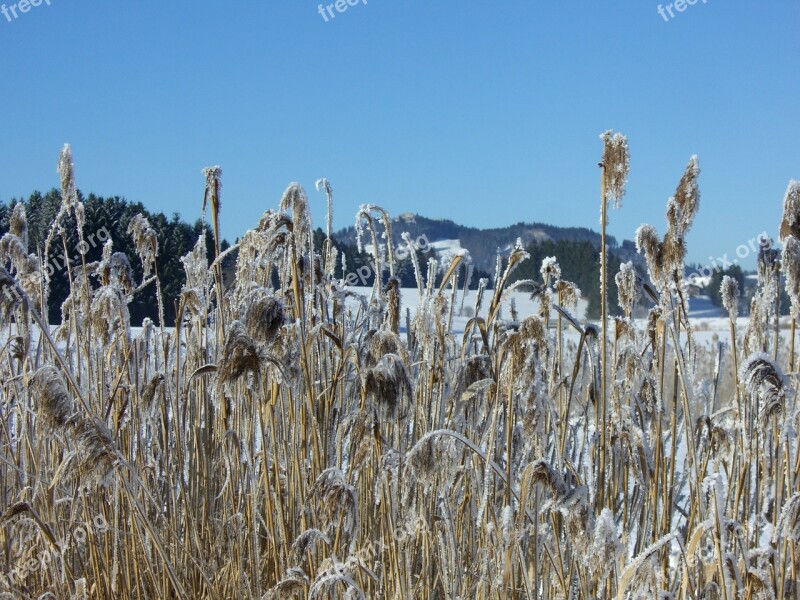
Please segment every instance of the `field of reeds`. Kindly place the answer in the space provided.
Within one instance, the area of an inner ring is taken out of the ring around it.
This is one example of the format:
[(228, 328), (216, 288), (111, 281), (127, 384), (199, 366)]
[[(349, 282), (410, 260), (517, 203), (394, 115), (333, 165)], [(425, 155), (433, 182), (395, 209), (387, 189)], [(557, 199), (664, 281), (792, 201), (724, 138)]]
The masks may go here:
[[(605, 290), (617, 285), (623, 317), (611, 317), (605, 301), (600, 323), (581, 323), (570, 314), (581, 292), (562, 277), (556, 261), (544, 260), (539, 281), (509, 282), (526, 253), (521, 246), (501, 261), (492, 285), (482, 282), (464, 334), (451, 333), (465, 269), (458, 256), (449, 264), (416, 264), (418, 307), (413, 314), (403, 308), (392, 253), (375, 252), (375, 272), (383, 274), (370, 294), (356, 298), (333, 273), (341, 264), (330, 235), (331, 187), (324, 179), (317, 186), (328, 202), (327, 240), (315, 248), (308, 197), (296, 183), (229, 252), (237, 252), (235, 279), (224, 281), (220, 248), (221, 171), (207, 168), (203, 216), (211, 221), (216, 251), (209, 257), (205, 238), (184, 259), (186, 278), (175, 327), (148, 321), (132, 330), (126, 306), (135, 294), (148, 294), (163, 310), (156, 234), (145, 218), (135, 219), (129, 229), (139, 256), (124, 256), (108, 240), (100, 261), (69, 266), (71, 289), (58, 324), (47, 324), (48, 280), (41, 261), (51, 245), (66, 244), (65, 222), (75, 222), (82, 240), (83, 209), (77, 193), (69, 147), (59, 157), (63, 203), (41, 252), (29, 253), (25, 210), (18, 204), (0, 246), (0, 536), (0, 598), (238, 598), (501, 599), (735, 599), (797, 598), (800, 567), (800, 471), (794, 322), (800, 308), (800, 182), (789, 183), (780, 230), (784, 251), (761, 249), (758, 287), (746, 328), (737, 323), (739, 293), (734, 279), (722, 283), (731, 326), (726, 340), (710, 349), (695, 342), (682, 282), (687, 236), (699, 206), (698, 161), (692, 157), (666, 209), (666, 232), (645, 224), (635, 234), (648, 274), (626, 263), (618, 273), (597, 273)], [(626, 138), (609, 133), (602, 137), (600, 212), (604, 236), (609, 206), (622, 198), (629, 168)], [(355, 219), (366, 243), (390, 248), (400, 234), (380, 206), (361, 206)], [(530, 289), (541, 309), (535, 315), (500, 310), (511, 289)], [(792, 301), (792, 329), (778, 336), (779, 290), (784, 287)], [(634, 304), (650, 308), (648, 320), (632, 320)], [(145, 279), (135, 282), (130, 261), (141, 261)]]

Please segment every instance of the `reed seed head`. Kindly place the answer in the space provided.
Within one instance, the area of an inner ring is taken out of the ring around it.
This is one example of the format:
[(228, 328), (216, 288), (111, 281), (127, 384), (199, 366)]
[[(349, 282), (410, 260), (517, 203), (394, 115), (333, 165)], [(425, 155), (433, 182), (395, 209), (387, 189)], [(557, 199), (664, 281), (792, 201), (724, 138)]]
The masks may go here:
[(352, 539), (358, 527), (358, 503), (356, 489), (347, 483), (343, 472), (335, 468), (329, 468), (322, 472), (315, 482), (314, 491), (322, 499), (322, 509), (323, 515), (328, 524), (327, 535), (331, 537), (338, 527), (346, 539)]
[(17, 289), (15, 280), (1, 264), (0, 267), (0, 325), (4, 325), (8, 320), (20, 302), (21, 298)]
[(617, 563), (618, 558), (623, 546), (620, 542), (618, 528), (611, 510), (605, 507), (596, 522), (592, 538), (592, 543), (587, 554), (586, 562), (593, 572), (601, 574), (603, 580), (610, 574), (609, 567)]
[(370, 329), (365, 335), (363, 342), (363, 347), (365, 351), (363, 355), (364, 365), (369, 368), (374, 367), (384, 355), (393, 354), (401, 357), (403, 364), (409, 364), (408, 350), (399, 335), (385, 328)]
[(679, 183), (674, 196), (668, 203), (668, 223), (675, 236), (682, 238), (689, 230), (699, 207), (700, 195), (698, 180), (700, 173), (698, 156), (694, 155), (690, 159)]
[(69, 144), (65, 144), (60, 154), (57, 169), (60, 177), (62, 201), (63, 205), (68, 208), (74, 204), (77, 196), (75, 185), (74, 168), (71, 146)]
[(400, 280), (396, 277), (390, 277), (383, 291), (386, 300), (387, 308), (387, 312), (386, 319), (390, 329), (396, 334), (399, 333), (399, 329), (401, 305)]
[(561, 269), (556, 258), (551, 256), (543, 259), (540, 271), (542, 277), (544, 281), (552, 285), (559, 281), (561, 278)]
[(247, 306), (244, 319), (245, 326), (248, 333), (253, 339), (263, 343), (270, 343), (274, 340), (285, 323), (286, 319), (283, 303), (272, 294), (262, 288), (258, 288), (249, 294), (246, 302)]
[(292, 209), (293, 232), (295, 239), (295, 244), (298, 252), (301, 252), (308, 246), (311, 234), (311, 219), (308, 199), (305, 190), (299, 183), (293, 182), (285, 190), (280, 203), (280, 210), (285, 211)]
[(738, 316), (739, 290), (738, 281), (730, 276), (724, 275), (720, 287), (720, 293), (722, 300), (723, 306), (728, 312), (730, 319), (734, 319)]
[(79, 449), (81, 460), (80, 467), (81, 473), (96, 482), (105, 482), (116, 463), (119, 456), (112, 433), (105, 423), (94, 417), (72, 419), (74, 437)]
[(560, 299), (561, 306), (572, 309), (576, 308), (582, 296), (582, 293), (579, 287), (574, 283), (562, 280), (559, 280), (556, 286), (556, 290)]
[(667, 280), (667, 274), (665, 270), (660, 237), (654, 227), (648, 224), (643, 224), (636, 230), (635, 239), (636, 248), (638, 253), (644, 254), (650, 276), (654, 284), (661, 289), (665, 284)]
[(37, 417), (52, 431), (58, 431), (64, 428), (73, 413), (73, 403), (60, 372), (54, 366), (44, 366), (37, 370), (32, 377), (30, 387), (31, 395), (37, 403)]
[(203, 206), (204, 213), (210, 200), (212, 215), (218, 214), (221, 207), (220, 191), (222, 186), (221, 182), (222, 170), (220, 166), (216, 165), (215, 166), (204, 168), (202, 172), (205, 178), (205, 192)]
[(397, 416), (398, 409), (403, 398), (410, 398), (412, 394), (410, 381), (405, 367), (400, 357), (395, 354), (385, 354), (375, 366), (367, 370), (364, 384), (367, 397), (372, 399), (378, 409), (387, 419), (394, 420)]
[(788, 185), (783, 204), (783, 214), (779, 232), (779, 238), (782, 242), (790, 235), (800, 240), (800, 181), (796, 180), (791, 180)]
[(108, 343), (116, 331), (121, 337), (128, 337), (130, 332), (130, 317), (125, 296), (123, 290), (119, 287), (108, 285), (100, 288), (92, 299), (89, 314), (90, 324), (104, 345)]
[(9, 231), (0, 238), (0, 264), (5, 264), (7, 260), (10, 263), (11, 269), (21, 277), (28, 274), (37, 272), (39, 269), (39, 263), (35, 256), (28, 254), (26, 245), (24, 245), (22, 240)]
[(116, 252), (111, 255), (110, 260), (100, 267), (103, 279), (110, 285), (118, 288), (126, 294), (132, 292), (135, 287), (133, 270), (127, 256), (122, 252)]
[(785, 238), (781, 261), (782, 267), (786, 280), (786, 291), (789, 297), (791, 305), (791, 316), (796, 320), (800, 315), (800, 240), (792, 235)]
[(778, 519), (777, 526), (773, 534), (773, 538), (780, 537), (784, 539), (793, 541), (794, 545), (800, 543), (800, 493), (795, 493), (785, 504)]
[(294, 564), (300, 564), (308, 550), (312, 552), (317, 541), (322, 541), (328, 548), (331, 544), (331, 539), (323, 532), (318, 529), (311, 528), (307, 530), (296, 538), (291, 547), (291, 559)]
[(239, 321), (233, 321), (226, 334), (221, 361), (218, 367), (219, 383), (226, 383), (236, 380), (249, 373), (257, 376), (261, 366), (261, 360), (258, 349), (252, 338), (248, 335), (244, 325)]
[(769, 237), (765, 240), (765, 244), (759, 247), (758, 262), (758, 277), (759, 283), (763, 286), (769, 286), (773, 282), (780, 267), (780, 255), (777, 249), (772, 247), (773, 240)]
[(618, 302), (620, 306), (627, 315), (631, 314), (636, 297), (637, 290), (636, 285), (637, 278), (635, 269), (632, 262), (631, 261), (620, 264), (620, 269), (615, 278), (618, 289)]
[(603, 173), (605, 185), (605, 200), (614, 202), (615, 208), (619, 208), (625, 192), (629, 170), (629, 152), (627, 136), (609, 130), (600, 135), (603, 142), (604, 148), (602, 161)]
[(406, 456), (407, 464), (418, 481), (426, 492), (432, 489), (438, 476), (444, 487), (449, 486), (455, 467), (455, 462), (457, 455), (455, 443), (452, 437), (434, 431), (423, 435), (408, 452)]
[(28, 233), (28, 226), (25, 207), (24, 203), (21, 202), (14, 205), (9, 221), (8, 232), (18, 238), (26, 253), (29, 246)]
[(163, 373), (157, 373), (149, 381), (142, 391), (141, 396), (142, 405), (145, 413), (152, 413), (157, 406), (154, 401), (156, 398), (156, 393), (165, 380), (165, 377)]
[(544, 460), (538, 460), (532, 465), (531, 480), (531, 484), (540, 484), (548, 490), (555, 500), (562, 498), (567, 495), (567, 486), (561, 474), (553, 468)]
[(783, 411), (786, 398), (785, 378), (776, 363), (767, 355), (763, 353), (755, 353), (742, 363), (739, 373), (740, 384), (744, 385), (747, 393), (759, 402), (759, 412), (762, 426), (767, 426), (769, 417)]
[(146, 278), (150, 275), (158, 253), (158, 246), (157, 235), (155, 231), (151, 226), (148, 219), (141, 214), (137, 214), (131, 220), (126, 231), (133, 238), (136, 251), (141, 260), (143, 268), (143, 277)]

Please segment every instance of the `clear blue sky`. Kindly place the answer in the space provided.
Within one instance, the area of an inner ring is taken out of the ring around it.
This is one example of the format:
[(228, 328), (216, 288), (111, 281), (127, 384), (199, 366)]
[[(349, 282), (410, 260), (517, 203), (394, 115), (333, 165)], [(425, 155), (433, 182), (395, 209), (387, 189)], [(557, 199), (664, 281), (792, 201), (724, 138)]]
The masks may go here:
[(702, 202), (689, 242), (689, 260), (708, 263), (708, 256), (734, 255), (737, 246), (764, 230), (775, 234), (788, 181), (800, 176), (800, 1), (699, 0), (665, 23), (654, 0), (576, 0), (571, 2), (523, 0), (368, 0), (325, 22), (313, 0), (174, 1), (50, 0), (9, 21), (0, 14), (2, 100), (0, 118), (0, 201), (57, 186), (55, 163), (63, 142), (73, 145), (79, 187), (85, 192), (121, 196), (193, 222), (200, 215), (204, 166), (223, 166), (223, 235), (232, 240), (254, 224), (264, 209), (276, 206), (287, 183), (301, 181), (312, 199), (315, 225), (324, 226), (324, 196), (313, 189), (316, 178), (328, 177), (335, 190), (335, 227), (350, 225), (359, 203), (379, 203), (393, 214), (412, 211), (476, 226), (500, 226), (524, 220), (560, 225), (598, 228), (600, 133), (609, 127), (629, 135), (632, 158), (630, 184), (622, 209), (611, 212), (610, 233), (631, 239), (638, 224), (649, 221), (663, 233), (665, 205), (692, 153), (700, 156)]

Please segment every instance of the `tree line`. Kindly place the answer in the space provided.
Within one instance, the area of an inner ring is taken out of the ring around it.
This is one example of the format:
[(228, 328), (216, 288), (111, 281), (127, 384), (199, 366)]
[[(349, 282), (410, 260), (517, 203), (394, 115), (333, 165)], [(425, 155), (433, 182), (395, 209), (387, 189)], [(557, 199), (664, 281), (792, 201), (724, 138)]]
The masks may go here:
[[(142, 266), (136, 258), (134, 243), (127, 231), (130, 222), (138, 213), (146, 217), (157, 234), (158, 250), (157, 267), (164, 301), (165, 325), (174, 326), (177, 307), (185, 280), (185, 272), (180, 259), (193, 249), (199, 237), (206, 230), (207, 257), (214, 257), (213, 237), (210, 225), (198, 219), (192, 224), (182, 221), (177, 212), (168, 217), (164, 213), (148, 211), (140, 202), (131, 202), (119, 196), (106, 197), (78, 192), (78, 196), (85, 208), (84, 243), (81, 249), (73, 216), (68, 216), (63, 223), (63, 239), (58, 235), (46, 258), (42, 256), (47, 236), (61, 203), (61, 194), (56, 188), (46, 193), (35, 192), (25, 199), (14, 198), (8, 203), (0, 202), (0, 237), (8, 232), (10, 216), (15, 205), (22, 203), (25, 207), (28, 226), (28, 252), (40, 257), (51, 279), (48, 303), (48, 318), (50, 323), (61, 323), (61, 306), (69, 294), (69, 272), (84, 260), (88, 263), (100, 260), (105, 242), (111, 240), (114, 252), (123, 252), (129, 259), (137, 282), (142, 281)], [(335, 242), (339, 258), (334, 276), (353, 285), (373, 286), (375, 279), (372, 254), (358, 251), (357, 245), (340, 240)], [(146, 317), (158, 323), (158, 311), (155, 299), (155, 286), (150, 285), (134, 296), (129, 305), (131, 323), (138, 326)], [(416, 276), (409, 254), (397, 261), (395, 274), (403, 287), (416, 287)], [(425, 277), (428, 262), (435, 254), (428, 248), (414, 248), (418, 262)], [(222, 263), (224, 281), (230, 281), (238, 254), (234, 249)], [(318, 228), (315, 232), (315, 249), (322, 250), (325, 233)], [(489, 273), (474, 269), (471, 285), (473, 289), (481, 277), (490, 278)], [(222, 239), (222, 252), (230, 248), (230, 244)], [(384, 284), (389, 274), (381, 273), (381, 279)]]
[[(8, 231), (10, 216), (15, 205), (21, 203), (25, 205), (28, 227), (28, 252), (41, 258), (46, 270), (51, 277), (48, 313), (49, 323), (61, 323), (61, 306), (69, 294), (69, 272), (84, 260), (88, 263), (101, 259), (104, 243), (110, 239), (114, 252), (123, 252), (129, 258), (136, 282), (142, 281), (142, 266), (136, 258), (134, 243), (127, 231), (130, 220), (140, 213), (148, 219), (157, 235), (158, 249), (157, 267), (164, 300), (165, 324), (171, 325), (175, 322), (176, 307), (185, 279), (183, 266), (179, 259), (193, 249), (201, 233), (206, 230), (208, 257), (214, 256), (213, 239), (209, 225), (198, 220), (192, 225), (182, 221), (176, 212), (170, 218), (160, 212), (154, 213), (147, 210), (141, 203), (128, 201), (118, 196), (104, 198), (93, 194), (85, 195), (77, 193), (85, 208), (84, 243), (80, 248), (74, 218), (71, 214), (63, 222), (63, 236), (57, 235), (46, 258), (42, 255), (47, 236), (61, 203), (61, 193), (55, 189), (44, 194), (35, 191), (26, 199), (13, 199), (7, 204), (0, 202), (0, 238)], [(147, 317), (158, 323), (158, 312), (155, 299), (155, 286), (151, 284), (134, 296), (129, 305), (131, 324), (138, 325)], [(224, 240), (221, 245), (223, 250), (230, 246)], [(232, 261), (227, 261), (229, 269)]]

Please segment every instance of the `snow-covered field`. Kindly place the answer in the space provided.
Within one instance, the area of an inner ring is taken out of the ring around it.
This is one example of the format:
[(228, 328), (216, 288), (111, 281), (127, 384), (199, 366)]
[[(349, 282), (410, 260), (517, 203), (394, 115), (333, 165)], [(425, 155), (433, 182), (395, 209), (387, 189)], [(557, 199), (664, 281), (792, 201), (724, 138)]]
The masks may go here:
[[(713, 305), (708, 296), (699, 296), (689, 299), (689, 313), (693, 328), (695, 342), (710, 348), (717, 340), (728, 341), (730, 332), (730, 321), (724, 309)], [(501, 318), (511, 319), (511, 304), (513, 299), (519, 320), (539, 313), (539, 300), (534, 300), (528, 292), (515, 290), (508, 294), (501, 307)], [(452, 333), (457, 336), (463, 333), (469, 320), (475, 316), (476, 291), (472, 290), (464, 295), (461, 290), (456, 293)], [(405, 334), (405, 310), (410, 309), (412, 319), (419, 306), (420, 298), (417, 288), (403, 288), (401, 303), (401, 333)], [(587, 311), (588, 303), (585, 299), (581, 299), (576, 310), (570, 312), (581, 324), (587, 323)], [(486, 290), (478, 316), (486, 318), (493, 290)], [(369, 299), (374, 288), (368, 287), (353, 287), (348, 289)], [(740, 316), (737, 320), (737, 330), (741, 333), (746, 330), (749, 318)], [(578, 335), (572, 327), (564, 323), (566, 339), (573, 337), (577, 340)], [(780, 323), (783, 338), (789, 321), (784, 318)], [(359, 303), (354, 299), (349, 299), (349, 305), (355, 310)], [(636, 319), (638, 326), (642, 328), (646, 326), (645, 319)], [(551, 324), (556, 322), (558, 313), (551, 311)], [(599, 325), (599, 320), (590, 322)]]
[[(523, 319), (531, 315), (538, 314), (539, 304), (537, 300), (533, 300), (529, 292), (515, 290), (509, 293), (501, 308), (500, 317), (511, 319), (512, 303), (514, 303), (519, 319)], [(477, 291), (471, 290), (465, 294), (459, 290), (456, 294), (452, 333), (457, 334), (462, 334), (469, 320), (475, 317), (475, 306), (477, 298)], [(420, 296), (417, 288), (402, 288), (401, 293), (401, 311), (403, 315), (401, 322), (401, 331), (405, 332), (405, 318), (406, 308), (410, 310), (412, 318), (418, 309), (420, 301)], [(492, 300), (493, 290), (486, 290), (478, 316), (486, 319), (489, 306)], [(587, 301), (582, 299), (579, 303), (576, 311), (572, 312), (576, 319), (581, 322), (585, 321)], [(350, 287), (350, 291), (364, 296), (369, 300), (373, 291), (372, 287)], [(350, 299), (349, 305), (355, 309), (359, 303), (354, 299)], [(554, 310), (552, 315), (554, 322), (558, 315)], [(450, 298), (450, 291), (445, 291), (446, 297)]]

